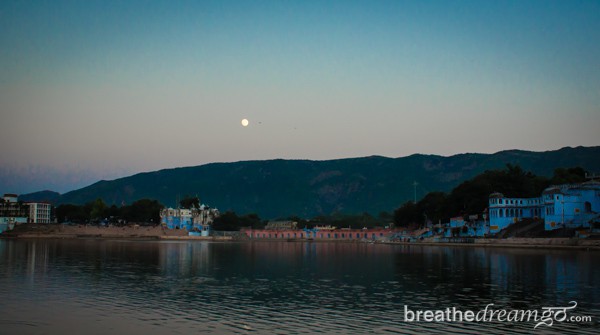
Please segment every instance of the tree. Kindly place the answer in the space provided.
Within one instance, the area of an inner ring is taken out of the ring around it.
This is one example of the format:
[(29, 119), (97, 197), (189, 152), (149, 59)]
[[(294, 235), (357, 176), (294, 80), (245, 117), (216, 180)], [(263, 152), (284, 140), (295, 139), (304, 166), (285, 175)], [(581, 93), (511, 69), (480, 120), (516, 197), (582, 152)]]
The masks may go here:
[(228, 212), (223, 213), (213, 221), (213, 230), (224, 231), (235, 231), (239, 230), (239, 218), (235, 212), (231, 211), (226, 211)]
[(417, 206), (414, 202), (410, 201), (405, 203), (400, 207), (394, 211), (394, 223), (399, 227), (406, 227), (411, 224), (417, 223), (419, 216)]
[(85, 212), (83, 206), (74, 205), (70, 204), (64, 204), (56, 207), (56, 215), (58, 222), (67, 222), (82, 223), (89, 220), (89, 216)]
[(147, 199), (142, 199), (136, 201), (129, 206), (124, 206), (121, 210), (121, 216), (129, 222), (135, 222), (143, 224), (156, 224), (160, 223), (160, 212), (164, 206), (155, 200)]
[(219, 231), (238, 231), (242, 228), (251, 227), (254, 229), (259, 229), (264, 228), (264, 223), (257, 214), (253, 213), (242, 216), (238, 216), (235, 212), (231, 211), (227, 211), (215, 219), (213, 223), (213, 229)]
[(586, 172), (583, 168), (579, 167), (572, 168), (567, 169), (563, 168), (559, 168), (555, 169), (554, 174), (550, 182), (555, 185), (564, 184), (582, 183), (586, 181)]
[(488, 170), (477, 176), (460, 184), (448, 194), (441, 192), (434, 192), (427, 195), (416, 204), (409, 202), (404, 204), (394, 211), (394, 222), (399, 226), (405, 226), (412, 223), (422, 224), (427, 219), (435, 222), (442, 221), (446, 222), (453, 216), (482, 213), (488, 206), (489, 200), (489, 195), (497, 191), (508, 197), (520, 197), (524, 198), (539, 197), (545, 188), (552, 184), (576, 183), (585, 181), (585, 171), (581, 168), (556, 169), (552, 179), (536, 176), (530, 172), (523, 170), (520, 166), (508, 164), (504, 170)]
[(447, 205), (448, 199), (448, 195), (443, 192), (433, 192), (429, 193), (417, 203), (417, 210), (421, 215), (417, 219), (418, 222), (422, 222), (426, 224), (426, 220), (430, 220), (434, 223), (445, 220), (447, 219), (448, 213)]
[(187, 195), (181, 200), (180, 201), (180, 206), (181, 208), (190, 209), (193, 207), (198, 208), (200, 207), (200, 201), (198, 197), (191, 197), (188, 195)]
[(101, 198), (99, 198), (94, 201), (91, 203), (90, 218), (92, 220), (100, 220), (108, 216), (108, 208), (104, 202)]

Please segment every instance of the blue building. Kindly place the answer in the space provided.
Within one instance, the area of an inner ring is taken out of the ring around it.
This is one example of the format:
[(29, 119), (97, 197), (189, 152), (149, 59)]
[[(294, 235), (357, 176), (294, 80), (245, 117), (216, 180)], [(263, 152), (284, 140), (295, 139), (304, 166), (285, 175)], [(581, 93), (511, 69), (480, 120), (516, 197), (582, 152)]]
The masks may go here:
[(484, 213), (482, 221), (479, 217), (479, 215), (470, 215), (466, 221), (464, 216), (451, 218), (449, 223), (445, 224), (445, 227), (442, 232), (442, 236), (447, 238), (456, 237), (482, 237), (486, 236), (490, 233), (489, 224), (486, 219), (487, 217)]
[(212, 224), (215, 218), (219, 216), (219, 211), (202, 204), (199, 208), (184, 209), (180, 208), (175, 209), (171, 208), (166, 208), (162, 210), (160, 214), (161, 218), (161, 224), (168, 229), (185, 229), (192, 235), (209, 236), (211, 231)]
[(493, 234), (498, 232), (512, 224), (525, 219), (544, 219), (545, 230), (552, 230), (560, 228), (600, 228), (593, 225), (600, 223), (600, 181), (590, 181), (585, 183), (552, 186), (544, 190), (541, 197), (531, 198), (508, 198), (500, 193), (494, 193), (489, 196), (489, 203), (490, 233)]
[(494, 234), (498, 232), (512, 224), (525, 219), (544, 218), (544, 203), (541, 197), (531, 198), (507, 198), (501, 193), (492, 193), (489, 197), (489, 216), (490, 224), (489, 233)]
[(594, 225), (600, 222), (600, 182), (596, 181), (589, 181), (589, 182), (578, 184), (569, 184), (549, 187), (544, 191), (542, 196), (544, 205), (545, 225), (545, 230), (552, 230), (562, 228), (595, 228)]
[(26, 205), (18, 202), (18, 196), (15, 194), (5, 194), (0, 200), (0, 234), (8, 230), (12, 230), (16, 225), (23, 224), (29, 222), (29, 207)]

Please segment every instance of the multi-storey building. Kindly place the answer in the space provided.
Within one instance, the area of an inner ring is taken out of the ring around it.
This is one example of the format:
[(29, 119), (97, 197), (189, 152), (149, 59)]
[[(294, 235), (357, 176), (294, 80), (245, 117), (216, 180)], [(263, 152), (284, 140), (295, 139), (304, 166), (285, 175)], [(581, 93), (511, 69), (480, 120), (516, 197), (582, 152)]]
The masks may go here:
[(541, 197), (529, 198), (507, 198), (501, 193), (492, 193), (489, 198), (489, 213), (490, 227), (489, 232), (493, 234), (498, 232), (511, 224), (527, 218), (544, 218), (544, 212), (543, 210), (544, 204)]
[(567, 228), (589, 228), (600, 220), (600, 182), (596, 181), (589, 181), (589, 182), (578, 184), (569, 184), (549, 187), (544, 191), (542, 196), (544, 204), (545, 226), (545, 230), (552, 230), (564, 227)]
[(28, 214), (29, 216), (28, 208), (24, 203), (18, 202), (16, 194), (5, 194), (0, 200), (0, 234), (4, 231), (13, 229), (15, 225), (25, 223), (28, 221)]
[(51, 205), (48, 203), (29, 202), (25, 204), (29, 206), (29, 218), (28, 223), (51, 223)]
[(201, 205), (200, 208), (183, 209), (177, 208), (166, 208), (162, 210), (160, 214), (161, 218), (161, 222), (167, 229), (185, 229), (191, 232), (197, 232), (204, 236), (208, 236), (210, 232), (212, 224), (215, 218), (219, 216), (219, 212), (217, 209), (211, 208), (205, 205)]

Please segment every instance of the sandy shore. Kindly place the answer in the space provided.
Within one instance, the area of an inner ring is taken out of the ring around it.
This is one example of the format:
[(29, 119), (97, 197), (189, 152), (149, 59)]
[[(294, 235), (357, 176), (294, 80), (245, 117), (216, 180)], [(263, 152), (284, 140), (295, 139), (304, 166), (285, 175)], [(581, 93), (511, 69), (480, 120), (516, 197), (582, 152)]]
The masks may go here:
[[(230, 236), (213, 236), (209, 237), (189, 236), (187, 230), (172, 229), (174, 230), (165, 229), (161, 226), (145, 227), (147, 226), (107, 227), (89, 226), (81, 225), (77, 226), (55, 225), (22, 225), (11, 231), (0, 234), (0, 238), (13, 238), (17, 239), (34, 238), (51, 238), (55, 239), (76, 238), (128, 239), (184, 240), (217, 240), (222, 241), (235, 240)], [(376, 243), (383, 243), (409, 245), (421, 245), (480, 247), (540, 248), (567, 249), (600, 250), (600, 240), (594, 239), (559, 238), (516, 238), (496, 239), (470, 238), (468, 243), (442, 242), (431, 240), (426, 240), (415, 242), (386, 242), (380, 241)], [(352, 241), (316, 240), (314, 242), (324, 243), (328, 242), (347, 243)], [(281, 241), (281, 239), (259, 239), (255, 241)], [(253, 241), (245, 237), (244, 240)], [(305, 241), (298, 238), (298, 242)]]
[(7, 238), (15, 238), (19, 239), (26, 238), (51, 238), (55, 239), (74, 238), (102, 238), (149, 239), (186, 240), (227, 240), (232, 238), (218, 237), (210, 237), (188, 236), (188, 231), (176, 229), (171, 230), (158, 226), (147, 227), (145, 226), (137, 226), (115, 227), (117, 226), (104, 227), (80, 225), (78, 226), (56, 225), (30, 225), (26, 227), (20, 226), (11, 231), (4, 233), (0, 237)]

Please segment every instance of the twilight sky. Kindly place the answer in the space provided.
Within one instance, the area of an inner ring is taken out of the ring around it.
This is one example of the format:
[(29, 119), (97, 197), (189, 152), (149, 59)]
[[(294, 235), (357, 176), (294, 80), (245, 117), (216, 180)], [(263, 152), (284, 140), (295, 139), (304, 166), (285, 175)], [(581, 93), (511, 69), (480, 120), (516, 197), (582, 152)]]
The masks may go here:
[[(217, 162), (279, 158), (302, 159), (327, 159), (376, 155), (396, 157), (418, 153), (448, 155), (467, 152), (491, 153), (507, 149), (542, 151), (577, 145), (600, 146), (600, 1), (228, 1), (23, 1), (5, 0), (0, 2), (0, 161), (0, 192), (23, 193), (47, 189), (63, 192), (91, 184), (100, 179), (113, 179), (144, 171)], [(243, 117), (250, 121), (249, 127), (241, 127)]]

